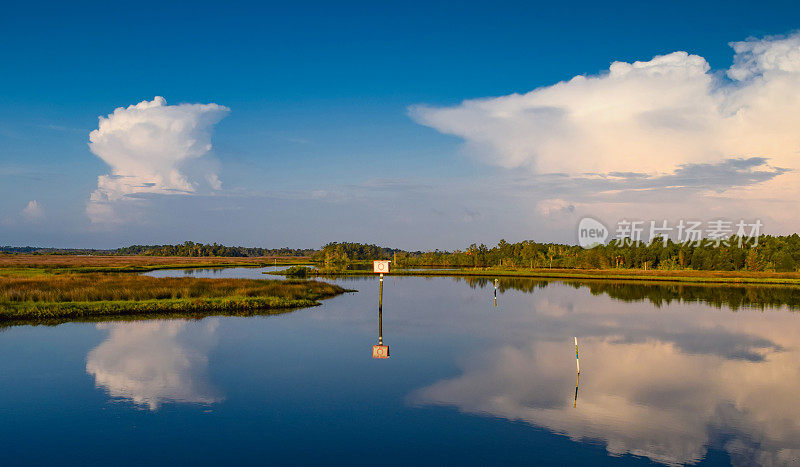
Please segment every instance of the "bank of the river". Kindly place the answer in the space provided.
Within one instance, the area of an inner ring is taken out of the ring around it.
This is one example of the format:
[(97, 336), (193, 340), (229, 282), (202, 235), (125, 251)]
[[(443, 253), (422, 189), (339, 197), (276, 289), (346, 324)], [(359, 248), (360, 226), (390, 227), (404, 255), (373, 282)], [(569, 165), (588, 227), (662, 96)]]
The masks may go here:
[[(556, 269), (528, 269), (471, 268), (467, 269), (428, 270), (420, 269), (409, 270), (395, 269), (385, 275), (390, 276), (466, 276), (519, 277), (550, 279), (596, 279), (622, 281), (653, 282), (669, 282), (707, 284), (751, 284), (800, 286), (800, 273), (755, 272), (747, 271), (702, 271), (686, 270), (670, 271), (662, 270), (600, 269), (594, 270)], [(372, 271), (356, 270), (308, 270), (309, 277), (330, 277), (372, 275)], [(264, 274), (284, 275), (284, 271), (271, 271)]]
[(209, 279), (188, 277), (172, 278), (156, 278), (130, 273), (164, 269), (261, 265), (240, 261), (198, 261), (182, 262), (187, 258), (174, 258), (171, 262), (163, 258), (150, 259), (142, 258), (89, 257), (52, 257), (33, 255), (0, 260), (0, 323), (27, 322), (46, 320), (83, 320), (102, 317), (142, 316), (196, 317), (214, 314), (267, 314), (272, 310), (285, 310), (320, 305), (319, 300), (335, 296), (347, 291), (339, 286), (316, 281), (247, 279)]
[(286, 266), (302, 264), (310, 264), (307, 257), (170, 257), (148, 256), (110, 256), (94, 255), (90, 256), (68, 255), (0, 254), (0, 275), (9, 275), (50, 273), (54, 274), (65, 273), (95, 273), (100, 272), (139, 273), (165, 269), (211, 268), (234, 267), (249, 267)]

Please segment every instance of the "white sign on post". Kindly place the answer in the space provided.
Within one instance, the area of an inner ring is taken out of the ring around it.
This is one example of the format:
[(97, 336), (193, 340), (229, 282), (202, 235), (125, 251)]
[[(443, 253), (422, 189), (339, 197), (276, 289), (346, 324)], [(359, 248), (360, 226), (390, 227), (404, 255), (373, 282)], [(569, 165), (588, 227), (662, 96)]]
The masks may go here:
[(373, 272), (376, 273), (381, 273), (381, 274), (390, 272), (389, 271), (389, 267), (390, 261), (386, 260), (377, 260), (373, 262)]

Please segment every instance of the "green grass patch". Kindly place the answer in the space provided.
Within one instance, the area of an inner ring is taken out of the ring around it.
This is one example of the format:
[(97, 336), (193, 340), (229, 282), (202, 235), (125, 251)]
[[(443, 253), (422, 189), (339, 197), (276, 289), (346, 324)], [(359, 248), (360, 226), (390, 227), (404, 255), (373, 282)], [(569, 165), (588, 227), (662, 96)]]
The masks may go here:
[(295, 280), (277, 281), (273, 280), (180, 278), (161, 278), (124, 274), (69, 274), (7, 276), (0, 283), (0, 322), (33, 320), (82, 319), (93, 316), (152, 315), (204, 315), (224, 313), (256, 313), (266, 310), (299, 308), (319, 305), (319, 300), (341, 294), (347, 290), (336, 285), (315, 281)]

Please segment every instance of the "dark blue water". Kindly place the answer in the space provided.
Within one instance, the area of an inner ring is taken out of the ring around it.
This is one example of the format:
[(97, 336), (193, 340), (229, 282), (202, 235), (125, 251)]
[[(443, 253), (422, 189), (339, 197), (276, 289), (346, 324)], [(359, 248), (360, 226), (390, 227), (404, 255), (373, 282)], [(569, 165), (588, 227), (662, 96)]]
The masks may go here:
[[(383, 336), (392, 356), (385, 360), (372, 359), (372, 346), (377, 343), (377, 279), (372, 277), (337, 281), (360, 291), (327, 300), (322, 306), (270, 317), (213, 317), (200, 320), (166, 320), (9, 327), (0, 333), (0, 417), (0, 464), (172, 464), (264, 463), (283, 464), (559, 464), (788, 464), (800, 459), (800, 350), (800, 317), (787, 306), (760, 310), (733, 300), (742, 291), (731, 289), (721, 301), (718, 291), (650, 286), (626, 287), (502, 280), (496, 308), (490, 281), (388, 276), (384, 287)], [(573, 335), (579, 338), (581, 372), (575, 401), (576, 369)], [(237, 273), (229, 272), (193, 272), (219, 278)], [(687, 303), (674, 297), (678, 294), (697, 300)], [(242, 275), (260, 274), (259, 270), (245, 269)], [(751, 298), (772, 292), (748, 292)]]

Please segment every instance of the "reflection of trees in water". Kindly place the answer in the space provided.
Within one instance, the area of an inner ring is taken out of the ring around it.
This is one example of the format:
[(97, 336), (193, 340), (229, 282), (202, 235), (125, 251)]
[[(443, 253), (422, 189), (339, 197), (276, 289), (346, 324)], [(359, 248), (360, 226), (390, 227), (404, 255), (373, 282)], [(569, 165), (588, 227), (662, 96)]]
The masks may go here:
[[(718, 285), (709, 286), (680, 284), (651, 284), (605, 281), (591, 281), (549, 280), (501, 277), (498, 289), (502, 292), (515, 289), (529, 294), (546, 287), (554, 281), (578, 289), (587, 287), (592, 295), (607, 295), (614, 299), (627, 302), (648, 301), (657, 306), (668, 305), (674, 302), (679, 303), (699, 302), (709, 304), (719, 308), (723, 306), (736, 310), (744, 307), (762, 309), (785, 306), (793, 310), (800, 310), (800, 288), (784, 286), (740, 286)], [(472, 288), (493, 287), (494, 277), (454, 277), (456, 281), (464, 281)]]
[[(627, 302), (648, 301), (659, 307), (673, 303), (706, 303), (719, 308), (724, 306), (734, 310), (746, 308), (764, 309), (783, 306), (793, 310), (800, 310), (800, 288), (780, 285), (762, 286), (711, 285), (640, 283), (593, 280), (585, 281), (526, 278), (500, 277), (498, 291), (516, 290), (527, 293), (534, 293), (555, 282), (578, 289), (587, 287), (592, 295), (607, 295), (614, 299)], [(472, 289), (494, 287), (495, 277), (448, 276), (456, 282), (463, 282)], [(330, 276), (329, 278), (347, 282), (362, 282), (373, 278), (370, 276), (343, 276)], [(434, 280), (438, 277), (424, 277), (425, 280)]]
[[(499, 279), (498, 290), (504, 292), (509, 289), (522, 291), (528, 293), (533, 293), (537, 289), (541, 289), (547, 286), (551, 281), (547, 280), (524, 278), (503, 277)], [(455, 277), (456, 282), (464, 281), (472, 288), (494, 287), (494, 277)]]
[(605, 294), (615, 299), (628, 302), (648, 300), (657, 306), (667, 305), (673, 302), (702, 302), (718, 307), (726, 306), (734, 310), (744, 307), (761, 309), (784, 306), (794, 310), (800, 309), (800, 288), (776, 286), (716, 286), (672, 285), (650, 285), (602, 282), (585, 284), (593, 295)]
[(325, 281), (330, 280), (335, 280), (345, 282), (361, 282), (373, 280), (377, 280), (377, 275), (356, 275), (358, 276), (346, 275), (328, 274), (322, 277), (316, 277), (313, 279)]

